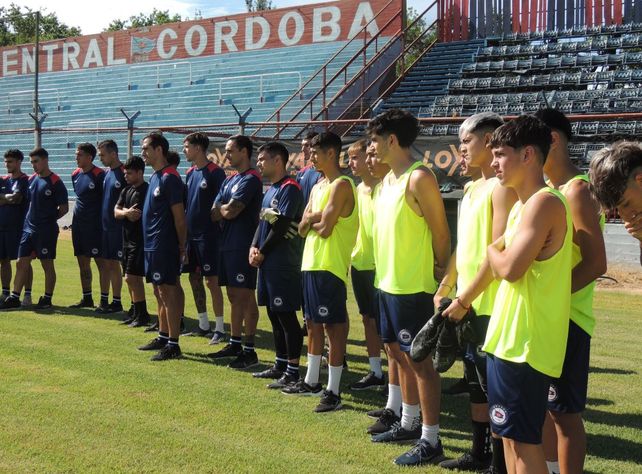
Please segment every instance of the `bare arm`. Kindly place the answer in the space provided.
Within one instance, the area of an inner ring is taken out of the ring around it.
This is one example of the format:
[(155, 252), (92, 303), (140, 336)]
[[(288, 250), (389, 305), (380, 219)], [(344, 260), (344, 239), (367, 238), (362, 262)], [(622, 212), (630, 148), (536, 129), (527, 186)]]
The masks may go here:
[(492, 198), (493, 221), (492, 224), (492, 240), (495, 241), (504, 234), (509, 214), (512, 208), (518, 199), (516, 193), (510, 188), (499, 185), (497, 185), (493, 191)]
[(11, 205), (16, 205), (20, 204), (23, 200), (23, 195), (19, 192), (14, 192), (16, 193), (8, 194), (0, 194), (0, 205), (8, 204)]
[[(326, 238), (330, 237), (340, 217), (347, 217), (354, 211), (355, 205), (355, 199), (351, 184), (345, 180), (342, 179), (333, 186), (326, 206), (321, 213), (319, 221), (311, 223), (310, 227), (318, 233), (321, 238)], [(310, 216), (314, 219), (316, 216), (313, 214)]]
[(445, 273), (433, 298), (435, 308), (439, 307), (442, 299), (449, 296), (455, 289), (458, 276), (456, 265), (456, 250), (451, 255)]
[(237, 200), (232, 199), (229, 203), (223, 205), (219, 208), (220, 212), (222, 218), (226, 220), (232, 220), (239, 216), (240, 213), (246, 208), (245, 204)]
[(68, 203), (65, 203), (58, 206), (58, 219), (62, 218), (63, 216), (67, 214), (69, 210), (69, 206)]

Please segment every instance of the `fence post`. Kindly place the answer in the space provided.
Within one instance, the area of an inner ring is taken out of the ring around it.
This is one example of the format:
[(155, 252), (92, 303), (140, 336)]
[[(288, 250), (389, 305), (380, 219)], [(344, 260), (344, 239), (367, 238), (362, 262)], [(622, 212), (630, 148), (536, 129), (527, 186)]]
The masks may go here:
[(120, 111), (125, 117), (127, 121), (127, 132), (128, 136), (127, 141), (127, 157), (130, 158), (133, 156), (133, 143), (134, 123), (135, 121), (141, 113), (140, 111), (135, 112), (130, 118), (127, 114), (121, 107)]

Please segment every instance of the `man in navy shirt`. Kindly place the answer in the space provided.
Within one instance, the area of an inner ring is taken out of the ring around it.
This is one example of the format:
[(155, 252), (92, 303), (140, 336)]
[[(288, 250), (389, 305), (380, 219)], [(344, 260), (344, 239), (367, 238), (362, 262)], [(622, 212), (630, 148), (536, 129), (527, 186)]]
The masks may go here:
[(90, 143), (80, 143), (76, 150), (76, 160), (78, 167), (72, 174), (72, 184), (77, 197), (73, 211), (72, 226), (72, 240), (74, 251), (80, 271), (80, 277), (82, 289), (82, 299), (69, 308), (81, 308), (86, 307), (93, 308), (91, 257), (95, 260), (100, 276), (104, 273), (104, 261), (101, 257), (102, 234), (101, 221), (101, 212), (103, 189), (104, 171), (93, 164), (96, 154), (96, 148)]
[(320, 180), (322, 176), (310, 161), (311, 154), (312, 150), (311, 145), (312, 139), (319, 134), (316, 132), (312, 131), (307, 133), (301, 144), (301, 151), (304, 156), (304, 167), (296, 174), (296, 181), (301, 185), (304, 201), (304, 206), (307, 206), (308, 201), (311, 194), (312, 189), (316, 183)]
[(50, 171), (48, 160), (48, 152), (43, 148), (36, 148), (30, 154), (31, 163), (35, 172), (29, 179), (29, 207), (26, 216), (18, 252), (18, 257), (14, 282), (14, 290), (0, 308), (15, 308), (20, 306), (19, 296), (28, 279), (32, 260), (36, 258), (40, 259), (45, 276), (45, 292), (36, 305), (35, 309), (46, 309), (52, 307), (52, 297), (56, 282), (56, 275), (54, 262), (59, 231), (57, 221), (68, 212), (68, 197), (67, 190), (59, 176)]
[[(225, 145), (225, 155), (231, 166), (236, 169), (237, 173), (227, 178), (224, 182), (211, 211), (212, 220), (222, 224), (222, 236), (220, 244), (219, 277), (219, 285), (227, 287), (227, 293), (231, 306), (231, 333), (230, 342), (221, 350), (209, 356), (215, 358), (236, 357), (228, 366), (239, 369), (245, 368), (258, 364), (258, 358), (254, 349), (254, 339), (258, 318), (258, 310), (255, 294), (257, 271), (249, 264), (248, 257), (249, 251), (258, 222), (262, 196), (262, 182), (259, 173), (251, 167), (252, 143), (247, 136), (238, 135), (230, 138)], [(245, 345), (241, 346), (241, 334), (244, 325), (245, 331)]]
[(300, 309), (302, 296), (301, 263), (303, 248), (303, 241), (298, 234), (298, 224), (304, 211), (303, 198), (300, 185), (288, 175), (286, 170), (289, 154), (284, 145), (278, 142), (269, 142), (259, 148), (257, 165), (263, 176), (272, 183), (263, 198), (260, 220), (249, 255), (250, 264), (259, 268), (258, 281), (258, 304), (267, 307), (267, 312), (272, 326), (275, 343), (276, 357), (275, 364), (267, 370), (253, 374), (256, 378), (279, 379), (275, 382), (269, 384), (268, 388), (280, 389), (299, 380), (299, 362), (303, 341), (302, 329), (295, 313)]
[[(8, 174), (0, 179), (0, 273), (2, 284), (2, 295), (0, 295), (0, 303), (4, 302), (10, 295), (10, 286), (12, 275), (11, 261), (17, 258), (19, 245), (28, 204), (28, 176), (20, 170), (24, 156), (19, 149), (11, 149), (4, 153), (4, 161)], [(30, 270), (25, 297), (21, 306), (30, 306), (31, 294), (32, 273)]]
[(196, 336), (208, 336), (212, 333), (207, 312), (206, 297), (202, 282), (204, 276), (211, 294), (216, 321), (214, 336), (216, 342), (222, 341), (225, 336), (223, 321), (223, 299), (222, 292), (218, 284), (218, 258), (220, 226), (212, 221), (210, 215), (211, 208), (225, 178), (225, 171), (214, 163), (208, 161), (206, 154), (209, 146), (209, 140), (206, 134), (197, 132), (184, 137), (183, 150), (187, 159), (193, 165), (187, 172), (186, 178), (187, 186), (187, 195), (186, 212), (188, 241), (187, 246), (188, 264), (183, 267), (183, 272), (188, 273), (198, 314), (199, 326), (188, 334)]
[(181, 263), (185, 262), (186, 230), (184, 204), (184, 185), (175, 167), (169, 165), (167, 159), (169, 144), (166, 138), (161, 133), (150, 133), (142, 142), (142, 157), (153, 168), (154, 172), (150, 179), (142, 216), (146, 280), (153, 284), (158, 303), (159, 335), (145, 346), (138, 347), (142, 350), (159, 350), (152, 360), (157, 361), (179, 358), (182, 354), (179, 346), (180, 322), (183, 309), (179, 280)]
[[(116, 219), (114, 215), (114, 208), (122, 190), (126, 185), (123, 165), (119, 158), (117, 144), (112, 140), (103, 140), (98, 145), (98, 155), (103, 165), (107, 167), (104, 179), (101, 212), (102, 240), (102, 254), (104, 270), (101, 274), (101, 299), (97, 312), (109, 313), (118, 312), (123, 310), (121, 299), (122, 282), (121, 263), (123, 255), (122, 234), (122, 222)], [(108, 302), (110, 284), (113, 297), (112, 303)]]

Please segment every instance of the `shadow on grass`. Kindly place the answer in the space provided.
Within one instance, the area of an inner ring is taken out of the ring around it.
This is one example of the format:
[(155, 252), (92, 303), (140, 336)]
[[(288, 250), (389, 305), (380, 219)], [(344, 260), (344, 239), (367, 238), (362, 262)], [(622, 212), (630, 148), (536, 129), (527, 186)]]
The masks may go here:
[(614, 405), (614, 402), (611, 400), (604, 399), (588, 398), (587, 401), (587, 405), (590, 406), (607, 406)]
[(622, 369), (606, 367), (589, 367), (589, 373), (609, 374), (612, 375), (630, 375), (637, 374), (637, 372), (633, 370)]
[(52, 308), (46, 309), (39, 309), (31, 308), (30, 310), (36, 314), (47, 315), (67, 315), (72, 316), (87, 317), (105, 320), (122, 321), (126, 313), (124, 312), (109, 313), (105, 314), (101, 313), (96, 313), (94, 309), (90, 308), (70, 308), (62, 306), (58, 306), (54, 305)]
[(599, 458), (630, 462), (634, 463), (638, 465), (642, 464), (642, 444), (628, 440), (611, 436), (589, 433), (587, 436), (587, 452), (594, 456)]

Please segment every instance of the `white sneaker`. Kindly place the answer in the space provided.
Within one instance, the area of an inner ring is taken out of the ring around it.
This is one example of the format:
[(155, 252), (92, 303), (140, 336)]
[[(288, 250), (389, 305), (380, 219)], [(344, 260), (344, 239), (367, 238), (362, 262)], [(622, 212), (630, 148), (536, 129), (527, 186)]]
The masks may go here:
[(21, 306), (24, 307), (31, 307), (33, 304), (31, 296), (25, 296), (22, 301)]
[(226, 334), (218, 331), (215, 331), (209, 343), (211, 345), (215, 345), (224, 342), (226, 338)]

